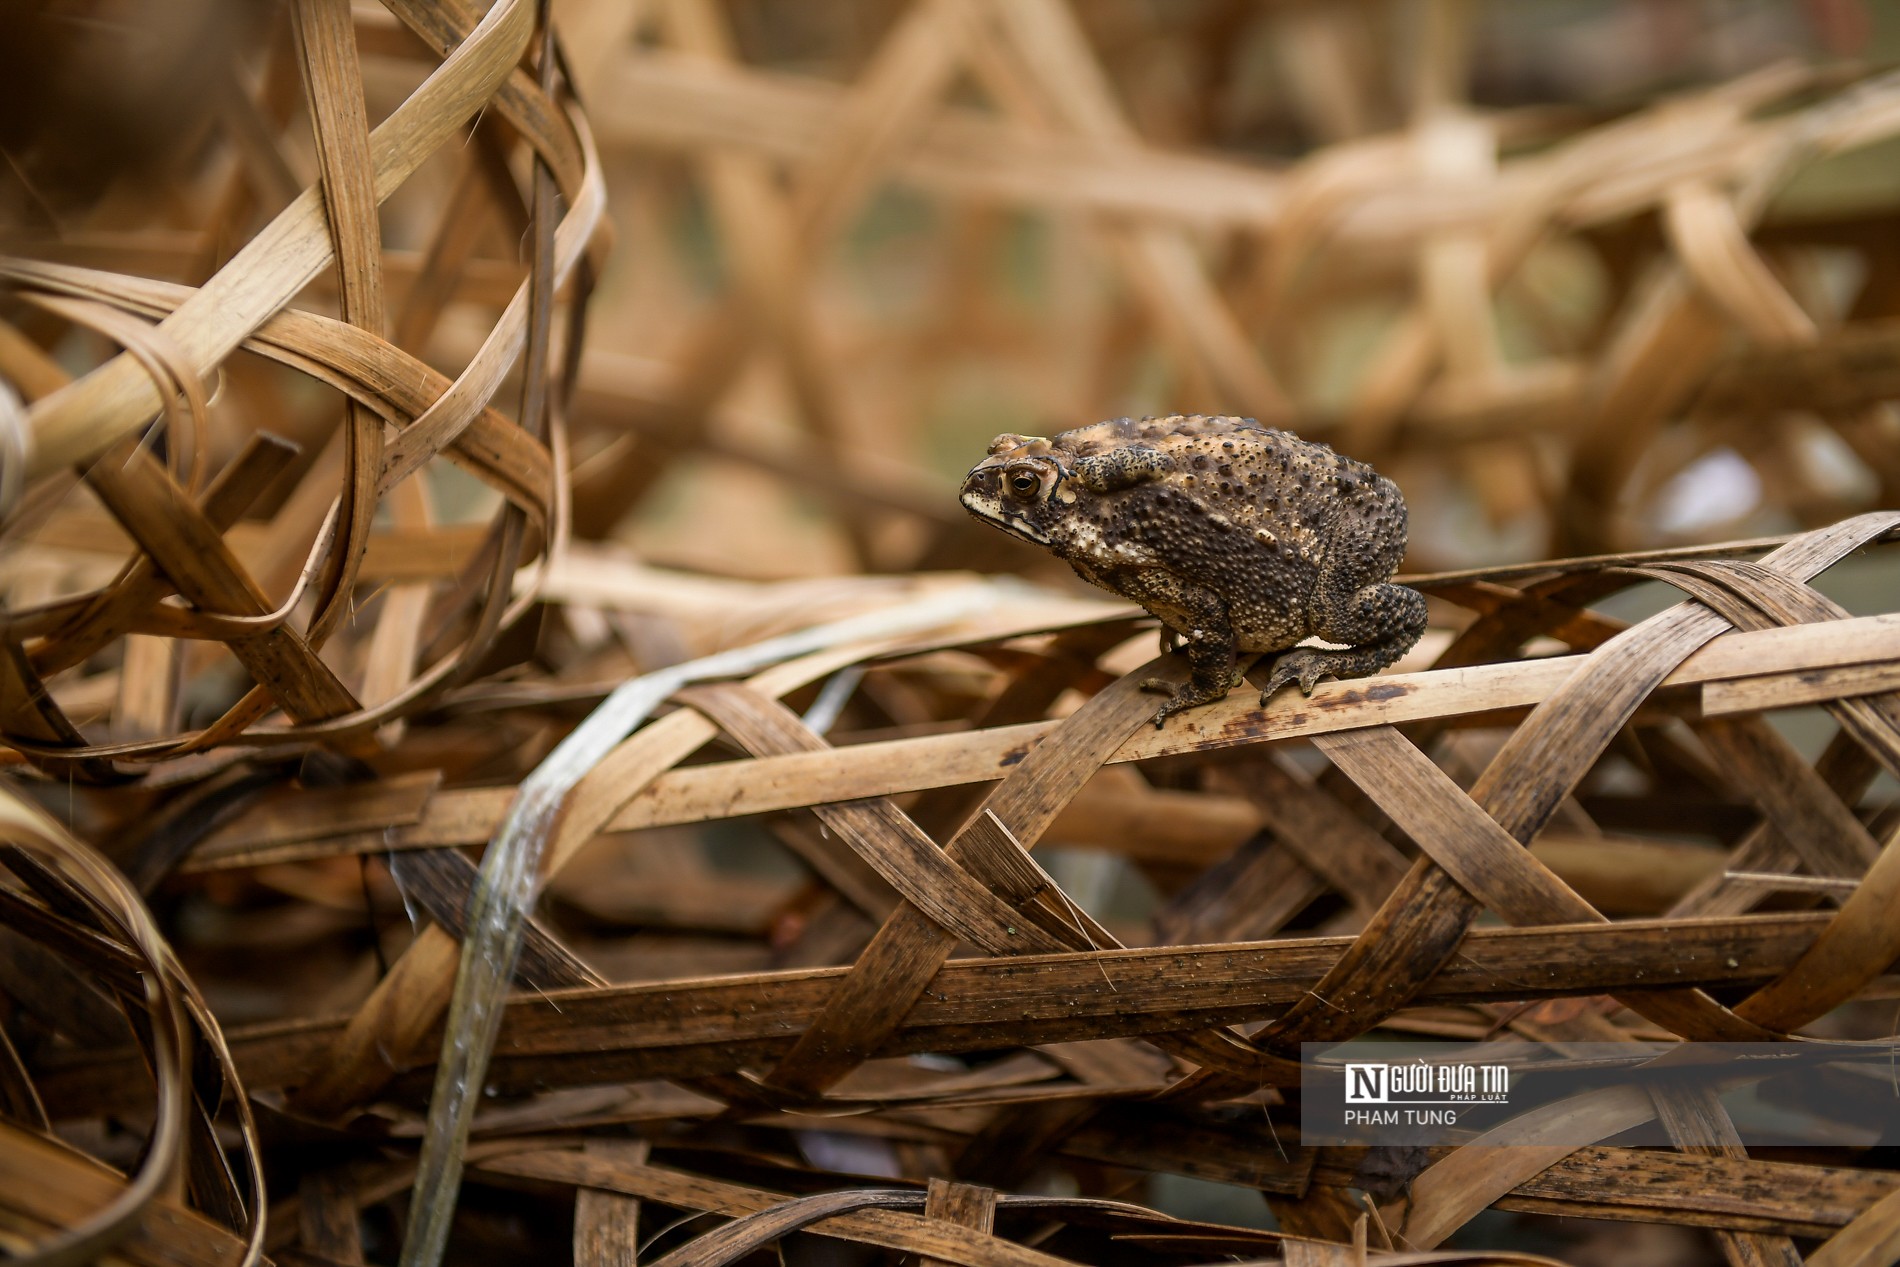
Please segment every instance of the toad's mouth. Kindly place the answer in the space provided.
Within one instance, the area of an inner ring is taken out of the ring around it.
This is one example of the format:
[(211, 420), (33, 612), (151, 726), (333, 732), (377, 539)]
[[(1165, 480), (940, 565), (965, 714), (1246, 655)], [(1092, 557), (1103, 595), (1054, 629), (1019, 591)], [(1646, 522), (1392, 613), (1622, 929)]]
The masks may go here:
[(1018, 512), (997, 506), (994, 501), (970, 492), (959, 499), (966, 510), (974, 516), (991, 524), (1012, 535), (1044, 547), (1051, 547), (1053, 543), (1049, 535)]

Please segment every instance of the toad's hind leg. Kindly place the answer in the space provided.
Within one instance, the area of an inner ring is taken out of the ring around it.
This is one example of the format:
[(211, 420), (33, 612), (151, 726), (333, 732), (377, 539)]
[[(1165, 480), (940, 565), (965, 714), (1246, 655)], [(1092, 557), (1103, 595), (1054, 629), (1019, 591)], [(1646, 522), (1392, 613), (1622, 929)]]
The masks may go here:
[(1397, 661), (1418, 642), (1428, 624), (1426, 599), (1415, 590), (1384, 581), (1395, 569), (1405, 541), (1401, 531), (1396, 543), (1383, 549), (1347, 550), (1344, 565), (1323, 569), (1315, 598), (1314, 633), (1330, 642), (1345, 644), (1343, 650), (1297, 647), (1277, 658), (1261, 698), (1262, 704), (1285, 683), (1297, 681), (1303, 693), (1309, 695), (1321, 676), (1356, 677), (1369, 675)]

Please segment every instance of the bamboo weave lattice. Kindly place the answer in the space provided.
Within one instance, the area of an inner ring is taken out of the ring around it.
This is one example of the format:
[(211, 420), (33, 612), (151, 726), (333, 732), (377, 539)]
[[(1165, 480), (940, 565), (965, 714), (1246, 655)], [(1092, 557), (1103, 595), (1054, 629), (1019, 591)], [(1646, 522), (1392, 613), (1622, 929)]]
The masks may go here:
[[(805, 1190), (814, 1177), (796, 1168), (751, 1185), (712, 1181), (688, 1139), (641, 1143), (508, 1137), (578, 1123), (741, 1120), (757, 1131), (837, 1129), (953, 1157), (959, 1175), (1008, 1188), (1038, 1162), (1184, 1170), (1261, 1188), (1291, 1233), (1350, 1239), (1355, 1158), (1298, 1147), (1296, 1123), (1207, 1107), (1294, 1081), (1293, 1044), (1375, 1031), (1584, 1040), (1658, 1033), (1723, 1040), (1788, 1032), (1872, 996), (1893, 958), (1891, 807), (1864, 821), (1849, 808), (1899, 755), (1900, 616), (1850, 616), (1806, 582), (1900, 527), (1900, 514), (1852, 519), (1766, 551), (1716, 551), (1424, 583), (1432, 595), (1475, 614), (1427, 670), (1339, 684), (1260, 710), (1242, 693), (1156, 732), (1138, 672), (1108, 680), (1092, 661), (1130, 631), (1125, 617), (1094, 604), (1000, 608), (929, 639), (824, 652), (731, 684), (691, 688), (578, 788), (551, 869), (594, 834), (770, 812), (842, 907), (810, 920), (805, 937), (877, 922), (851, 967), (611, 986), (547, 928), (534, 933), (490, 1077), (498, 1101), (470, 1147), (478, 1181), (577, 1184), (679, 1208), (797, 1220), (768, 1189)], [(1434, 1245), (1488, 1205), (1700, 1225), (1771, 1252), (1799, 1237), (1890, 1235), (1885, 1172), (1731, 1155), (1717, 1163), (1625, 1148), (1443, 1149), (1384, 1217), (1415, 1248)], [(430, 863), (492, 832), (507, 792), (387, 781), (267, 797), (197, 846), (184, 865), (204, 873), (393, 848), (397, 874), (453, 930), (471, 873)], [(230, 1031), (235, 1077), (295, 1119), (375, 1100), (398, 1131), (426, 1086), (446, 964), (422, 937), (356, 1016)], [(968, 731), (831, 746), (779, 700), (870, 655), (868, 682), (959, 646), (1002, 666), (1007, 685)], [(1140, 829), (1093, 828), (1101, 847), (1197, 875), (1164, 907), (1143, 947), (1123, 949), (1041, 870), (1028, 848), (1065, 832), (1065, 815), (1173, 824), (1166, 850)], [(1587, 856), (1628, 867), (1680, 864), (1682, 850), (1612, 831), (1582, 837), (1564, 827), (1596, 816), (1664, 830), (1682, 797), (1725, 826), (1726, 858), (1668, 877), (1649, 917), (1608, 922), (1563, 876)], [(972, 1262), (1005, 1261), (1004, 1243), (936, 1230), (927, 1216), (836, 1211), (923, 1199), (880, 1191), (804, 1206), (819, 1232)], [(125, 1058), (86, 1056), (40, 1075), (37, 1088), (54, 1115), (128, 1111), (142, 1094)], [(1836, 909), (1757, 913), (1765, 874), (1858, 878)], [(1648, 576), (1695, 596), (1627, 629), (1587, 605)], [(1805, 761), (1762, 719), (1763, 710), (1818, 703), (1838, 727), (1818, 762)], [(1056, 1206), (1124, 1233), (1273, 1248), (1269, 1240)], [(1272, 939), (1290, 919), (1331, 898), (1352, 937)], [(1130, 762), (1173, 771), (1169, 790), (1110, 783), (1103, 769)], [(1044, 720), (1053, 698), (1074, 684), (1093, 693), (1060, 723)], [(687, 766), (679, 761), (719, 737), (748, 756)], [(360, 1169), (339, 1189), (304, 1188), (298, 1200), (355, 1201)], [(1515, 659), (1512, 648), (1558, 636), (1573, 654)], [(918, 832), (960, 823), (942, 852), (917, 848)], [(970, 1054), (968, 1069), (905, 1060), (915, 1052)], [(1327, 759), (1317, 771), (1290, 754), (1304, 740)], [(307, 1223), (275, 1220), (285, 1244)], [(1511, 927), (1471, 927), (1487, 909)], [(1739, 1190), (1769, 1194), (1739, 1210)]]
[[(1299, 1140), (1299, 1043), (1373, 1035), (1481, 1040), (1879, 1038), (1891, 1028), (1900, 777), (1900, 609), (1836, 588), (1844, 571), (1891, 566), (1899, 485), (1892, 213), (1782, 198), (1805, 177), (1894, 134), (1896, 85), (1856, 69), (1777, 65), (1620, 113), (1475, 110), (1463, 97), (1459, 5), (1430, 5), (1417, 42), (1354, 53), (1364, 6), (1266, 6), (1253, 20), (1290, 56), (1285, 97), (1311, 152), (1279, 167), (1233, 156), (1214, 111), (1185, 110), (1143, 63), (1210, 65), (1235, 29), (1163, 19), (1132, 45), (1100, 7), (1045, 0), (924, 0), (892, 10), (829, 78), (754, 60), (741, 4), (572, 0), (558, 44), (527, 0), (294, 0), (236, 26), (176, 154), (60, 202), (32, 162), (11, 168), (0, 316), (0, 751), (17, 783), (0, 792), (0, 1239), (56, 1263), (414, 1262), (413, 1210), (459, 1199), (446, 1257), (708, 1264), (840, 1252), (972, 1264), (1404, 1261), (1508, 1216), (1562, 1253), (1559, 1216), (1700, 1236), (1731, 1262), (1862, 1263), (1900, 1244), (1900, 1183), (1874, 1150), (1622, 1146), (1444, 1147), (1399, 1160)], [(1115, 415), (1158, 378), (1167, 408), (1254, 412), (1390, 468), (1414, 506), (1414, 569), (1456, 561), (1460, 507), (1572, 560), (1421, 576), (1433, 632), (1394, 672), (1257, 704), (1250, 690), (1152, 729), (1153, 625), (1124, 604), (939, 569), (1015, 565), (923, 467), (943, 386), (973, 357), (1039, 425)], [(887, 625), (683, 684), (566, 796), (529, 896), (538, 897), (454, 1192), (417, 1177), (438, 1051), (469, 1034), (451, 1003), (479, 873), (524, 776), (618, 684), (854, 617)], [(852, 290), (853, 228), (889, 187), (930, 206), (946, 245), (909, 309)], [(1725, 454), (1752, 472), (1758, 504), (1698, 525), (1779, 536), (1669, 549), (1668, 490)], [(751, 582), (651, 567), (651, 559), (748, 522), (749, 575), (784, 575), (785, 541), (818, 542), (837, 576)], [(1059, 226), (1033, 320), (986, 286), (1017, 214)], [(1164, 1176), (1220, 1181), (1269, 1206), (1279, 1232), (1162, 1214)], [(1343, 385), (1336, 329), (1368, 304), (1386, 315)], [(1147, 893), (1139, 919), (1114, 910), (1104, 873)], [(1592, 294), (1580, 313), (1552, 298), (1550, 268)], [(1522, 1251), (1462, 1250), (1462, 1262), (1547, 1262)], [(1663, 1103), (1664, 1126), (1721, 1109)], [(700, 280), (684, 233), (718, 257)]]

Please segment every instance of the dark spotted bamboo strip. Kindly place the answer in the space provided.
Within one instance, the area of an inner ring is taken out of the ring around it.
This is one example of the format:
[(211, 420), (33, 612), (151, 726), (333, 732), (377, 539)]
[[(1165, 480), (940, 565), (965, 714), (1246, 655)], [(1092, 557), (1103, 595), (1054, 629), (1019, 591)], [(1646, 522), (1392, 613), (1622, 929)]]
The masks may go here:
[[(1333, 937), (948, 961), (890, 1039), (874, 1055), (937, 1050), (996, 1050), (1028, 1044), (1159, 1033), (1264, 1019), (1303, 999), (1355, 939)], [(730, 1072), (781, 1054), (820, 1015), (849, 969), (816, 969), (523, 996), (510, 1002), (492, 1075), (499, 1087), (527, 1088)], [(1825, 914), (1800, 913), (1689, 920), (1654, 919), (1519, 929), (1475, 928), (1452, 959), (1414, 999), (1420, 1005), (1587, 996), (1612, 991), (1755, 983), (1771, 978), (1797, 959), (1827, 922)], [(228, 1037), (248, 1087), (296, 1087), (324, 1067), (349, 1018), (326, 1018), (236, 1030)], [(135, 1094), (122, 1054), (47, 1071), (39, 1081), (50, 1112), (110, 1112)]]

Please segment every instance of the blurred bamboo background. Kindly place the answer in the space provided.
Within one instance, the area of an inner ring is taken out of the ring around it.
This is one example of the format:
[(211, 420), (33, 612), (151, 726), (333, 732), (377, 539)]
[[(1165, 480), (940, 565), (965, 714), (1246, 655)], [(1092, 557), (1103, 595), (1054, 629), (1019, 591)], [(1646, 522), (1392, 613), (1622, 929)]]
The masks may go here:
[[(1900, 455), (1900, 8), (1851, 0), (1353, 0), (166, 0), (49, 0), (0, 10), (0, 1194), (0, 1239), (53, 1261), (411, 1263), (517, 1258), (668, 1262), (1358, 1263), (1446, 1244), (1473, 1262), (1892, 1262), (1900, 1197), (1879, 1142), (1774, 1156), (1593, 1146), (1538, 1159), (1456, 1147), (1392, 1163), (1298, 1143), (1298, 1043), (1382, 1033), (1492, 1041), (1890, 1034), (1900, 671), (1895, 557)], [(1252, 416), (1369, 461), (1403, 486), (1434, 630), (1378, 692), (1341, 682), (1261, 710), (1248, 690), (1158, 733), (1144, 728), (1151, 625), (960, 510), (954, 488), (992, 435), (1194, 410)], [(576, 781), (506, 893), (487, 875), (516, 789), (610, 690), (640, 678), (666, 703)], [(455, 982), (490, 898), (529, 911), (512, 1002)], [(458, 1050), (481, 1059), (460, 1139), (430, 1078)], [(1504, 999), (1486, 973), (1529, 957), (1553, 971)], [(473, 1021), (501, 1018), (492, 1076)]]
[[(725, 25), (664, 6), (645, 24), (629, 6), (575, 7), (592, 56), (578, 66), (626, 240), (599, 301), (576, 414), (606, 445), (582, 454), (575, 495), (580, 536), (632, 521), (655, 548), (684, 559), (717, 548), (785, 574), (822, 557), (838, 570), (994, 559), (934, 490), (997, 431), (1039, 434), (1122, 414), (1229, 411), (1290, 427), (1392, 471), (1417, 506), (1414, 563), (1425, 568), (1784, 531), (1894, 500), (1896, 436), (1872, 371), (1892, 287), (1878, 159), (1891, 90), (1837, 64), (1776, 56), (1855, 40), (1855, 16), (1745, 5), (1705, 30), (1684, 6), (1541, 6), (1109, 4), (839, 7), (775, 29), (775, 9), (735, 7)], [(797, 497), (823, 512), (781, 560), (722, 540), (740, 521), (717, 510), (723, 488), (748, 505)], [(801, 42), (798, 63), (770, 57), (772, 37)], [(684, 487), (659, 506), (639, 494), (667, 479)], [(1824, 391), (1846, 376), (1862, 393)]]

